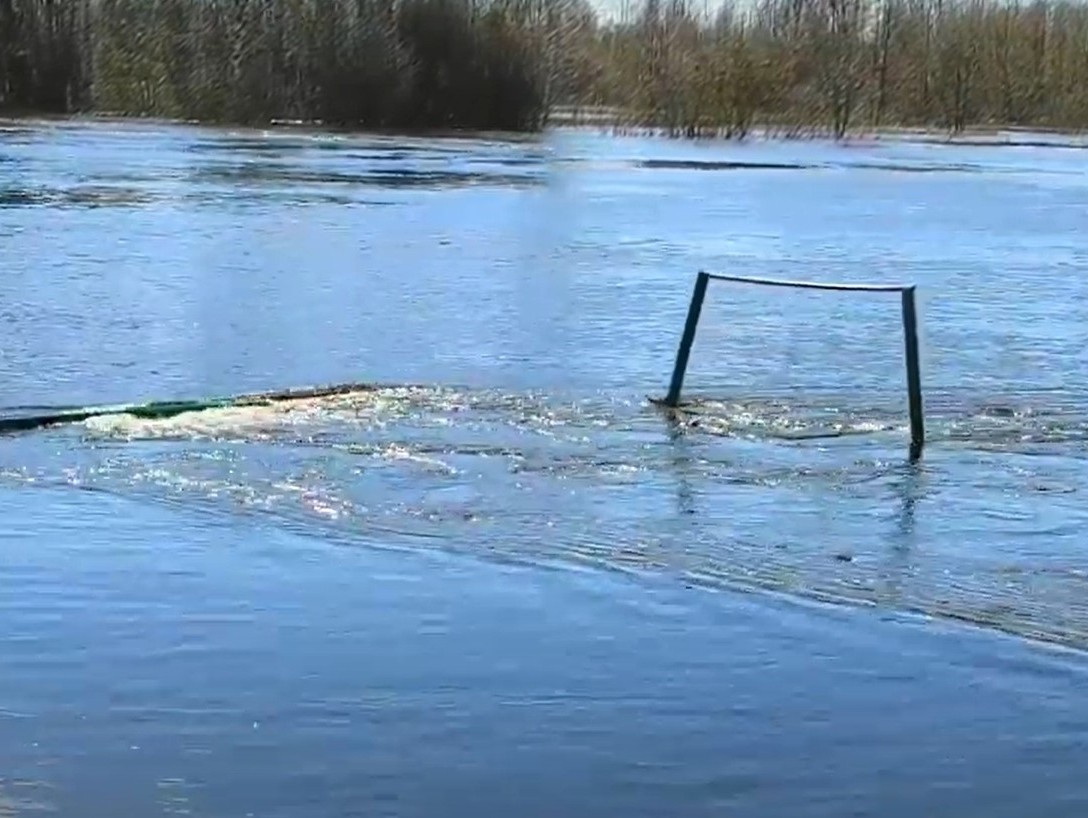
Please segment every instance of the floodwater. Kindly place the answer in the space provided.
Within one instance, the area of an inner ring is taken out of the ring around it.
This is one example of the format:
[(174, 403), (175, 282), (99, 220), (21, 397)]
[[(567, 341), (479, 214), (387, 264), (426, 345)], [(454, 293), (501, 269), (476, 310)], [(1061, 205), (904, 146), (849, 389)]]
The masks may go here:
[[(1087, 811), (1088, 566), (1082, 486), (1088, 473), (1088, 183), (1082, 147), (904, 142), (700, 144), (562, 131), (538, 140), (385, 138), (67, 121), (0, 126), (0, 417), (68, 406), (220, 395), (354, 381), (361, 387), (336, 396), (146, 420), (120, 414), (0, 439), (0, 815), (388, 816), (1083, 816)], [(670, 418), (649, 403), (667, 384), (697, 270), (778, 278), (918, 285), (927, 429), (925, 459), (909, 465), (900, 303), (895, 295), (798, 291), (713, 282), (684, 384), (689, 410)]]

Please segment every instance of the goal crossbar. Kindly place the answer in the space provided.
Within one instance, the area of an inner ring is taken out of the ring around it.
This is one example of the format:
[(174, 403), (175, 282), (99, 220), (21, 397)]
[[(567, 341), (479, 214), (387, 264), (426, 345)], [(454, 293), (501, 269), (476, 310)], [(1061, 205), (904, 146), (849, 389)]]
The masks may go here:
[(851, 291), (897, 293), (912, 289), (913, 285), (852, 283), (833, 283), (802, 281), (731, 275), (712, 273), (699, 273), (713, 280), (786, 288), (837, 291)]
[(898, 293), (901, 297), (901, 303), (911, 439), (909, 457), (912, 462), (920, 459), (925, 439), (915, 292), (915, 285), (847, 283), (829, 283), (785, 280), (709, 273), (701, 270), (697, 276), (667, 395), (660, 403), (668, 407), (677, 408), (680, 403), (680, 395), (708, 284), (712, 280), (752, 285), (813, 290), (882, 293)]

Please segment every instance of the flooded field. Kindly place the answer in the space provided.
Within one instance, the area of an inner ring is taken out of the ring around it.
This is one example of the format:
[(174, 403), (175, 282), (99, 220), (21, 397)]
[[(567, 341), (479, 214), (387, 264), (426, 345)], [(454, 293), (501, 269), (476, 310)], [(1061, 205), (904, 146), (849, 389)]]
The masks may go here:
[[(144, 419), (122, 414), (0, 438), (0, 814), (131, 815), (904, 815), (1081, 816), (1088, 805), (1082, 648), (1088, 646), (1088, 566), (1082, 485), (1088, 472), (1088, 184), (1082, 148), (1029, 136), (1022, 146), (909, 142), (701, 144), (559, 132), (538, 140), (408, 139), (62, 121), (0, 125), (0, 418), (90, 404), (205, 397), (325, 383), (360, 383), (342, 395)], [(899, 299), (885, 294), (816, 293), (712, 283), (685, 384), (690, 410), (669, 418), (647, 400), (664, 394), (697, 270), (779, 278), (918, 285), (928, 440), (923, 463), (910, 466)]]

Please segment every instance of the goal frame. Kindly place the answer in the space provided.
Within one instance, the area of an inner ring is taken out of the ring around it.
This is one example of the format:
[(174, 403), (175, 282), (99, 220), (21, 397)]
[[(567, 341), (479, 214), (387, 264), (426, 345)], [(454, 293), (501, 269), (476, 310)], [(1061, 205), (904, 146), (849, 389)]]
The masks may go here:
[(810, 290), (876, 293), (899, 293), (901, 305), (910, 428), (909, 460), (914, 463), (920, 459), (925, 442), (924, 416), (922, 394), (915, 285), (834, 283), (774, 279), (722, 274), (699, 271), (694, 286), (683, 332), (678, 349), (668, 391), (665, 398), (654, 402), (672, 409), (681, 408), (680, 398), (691, 349), (694, 342), (703, 304), (710, 280), (760, 286)]

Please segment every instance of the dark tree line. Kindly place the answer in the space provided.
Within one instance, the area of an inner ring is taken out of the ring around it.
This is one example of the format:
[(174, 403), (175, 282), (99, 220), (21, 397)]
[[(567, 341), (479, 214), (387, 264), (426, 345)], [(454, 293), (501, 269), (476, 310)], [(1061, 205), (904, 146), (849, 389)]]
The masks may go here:
[(550, 22), (539, 0), (0, 0), (0, 108), (20, 112), (90, 111), (246, 123), (286, 119), (380, 127), (472, 128), (522, 130), (538, 128), (546, 108), (547, 62), (540, 55), (550, 47), (543, 27)]
[(794, 133), (818, 128), (839, 135), (860, 127), (1012, 125), (1078, 128), (1088, 124), (1088, 6), (1069, 0), (1038, 0), (1029, 4), (996, 0), (766, 0), (717, 6), (709, 16), (686, 0), (648, 0), (619, 22), (603, 23), (584, 0), (0, 0), (0, 112), (32, 113), (92, 111), (240, 123), (304, 120), (368, 127), (532, 130), (540, 127), (553, 104), (613, 106), (631, 122), (691, 134), (716, 131), (739, 136), (759, 125)]

